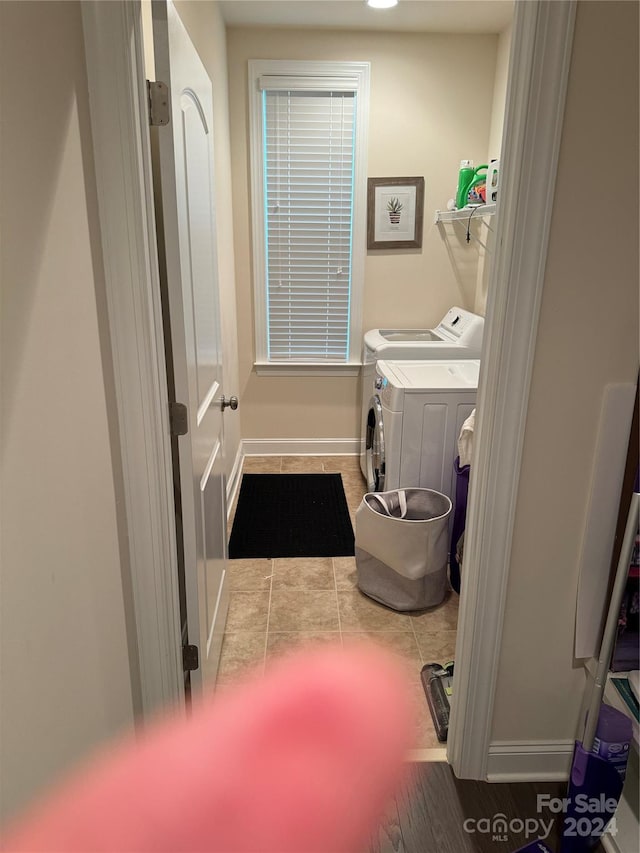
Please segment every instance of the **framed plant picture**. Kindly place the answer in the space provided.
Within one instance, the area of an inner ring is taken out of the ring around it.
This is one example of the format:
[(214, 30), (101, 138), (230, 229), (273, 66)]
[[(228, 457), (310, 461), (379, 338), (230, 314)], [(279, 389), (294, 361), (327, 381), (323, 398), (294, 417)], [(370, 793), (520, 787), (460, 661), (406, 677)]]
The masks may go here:
[(388, 249), (421, 248), (422, 242), (424, 196), (424, 177), (409, 177), (405, 178), (368, 178), (367, 220), (367, 249)]

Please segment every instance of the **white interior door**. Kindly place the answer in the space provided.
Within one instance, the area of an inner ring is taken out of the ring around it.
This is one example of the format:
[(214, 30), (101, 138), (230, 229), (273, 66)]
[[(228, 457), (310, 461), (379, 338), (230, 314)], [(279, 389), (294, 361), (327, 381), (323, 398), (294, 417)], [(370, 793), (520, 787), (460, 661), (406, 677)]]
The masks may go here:
[(164, 245), (170, 337), (170, 362), (172, 366), (175, 400), (187, 406), (188, 432), (177, 438), (176, 493), (179, 535), (182, 528), (186, 620), (189, 645), (198, 645), (199, 667), (191, 673), (191, 688), (196, 693), (215, 680), (228, 604), (226, 588), (226, 490), (223, 462), (224, 451), (222, 377), (215, 210), (212, 83), (171, 2), (154, 2), (152, 8), (156, 79), (167, 83), (170, 93), (170, 123), (157, 129), (158, 175), (156, 190), (161, 196), (160, 238)]

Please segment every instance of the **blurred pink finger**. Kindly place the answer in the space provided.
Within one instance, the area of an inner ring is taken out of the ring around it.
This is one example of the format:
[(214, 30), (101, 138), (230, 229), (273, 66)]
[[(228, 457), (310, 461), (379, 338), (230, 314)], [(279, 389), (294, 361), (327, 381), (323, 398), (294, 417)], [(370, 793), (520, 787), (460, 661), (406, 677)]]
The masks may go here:
[(402, 781), (404, 752), (409, 748), (413, 734), (411, 704), (401, 667), (388, 653), (365, 645), (348, 648), (325, 647), (304, 650), (279, 663), (265, 678), (256, 677), (200, 704), (188, 720), (173, 719), (149, 728), (143, 737), (122, 744), (104, 754), (29, 814), (4, 837), (4, 851), (172, 851), (217, 851), (221, 853), (355, 853), (363, 848), (386, 803)]

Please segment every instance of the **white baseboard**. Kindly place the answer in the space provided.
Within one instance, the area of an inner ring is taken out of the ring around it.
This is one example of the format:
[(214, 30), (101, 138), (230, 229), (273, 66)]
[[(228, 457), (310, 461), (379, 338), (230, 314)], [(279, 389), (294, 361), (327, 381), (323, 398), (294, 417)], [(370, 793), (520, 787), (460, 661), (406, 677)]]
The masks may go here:
[(546, 781), (567, 781), (574, 747), (574, 741), (560, 740), (547, 742), (533, 741), (518, 742), (514, 741), (493, 742), (490, 746), (487, 768), (487, 781), (494, 782)]
[(243, 447), (243, 442), (240, 441), (232, 469), (228, 479), (226, 488), (227, 510), (227, 518), (229, 518), (239, 487), (241, 479), (240, 475), (242, 468), (242, 464), (244, 456)]
[(360, 439), (294, 439), (288, 438), (286, 439), (243, 439), (242, 444), (243, 454), (247, 456), (288, 455), (358, 455), (360, 451)]

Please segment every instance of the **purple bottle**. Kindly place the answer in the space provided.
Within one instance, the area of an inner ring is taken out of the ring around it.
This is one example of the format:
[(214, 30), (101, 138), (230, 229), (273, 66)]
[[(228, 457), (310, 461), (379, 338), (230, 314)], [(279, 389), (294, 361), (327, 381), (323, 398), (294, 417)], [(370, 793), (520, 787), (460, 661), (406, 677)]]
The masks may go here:
[(610, 706), (603, 703), (600, 709), (595, 737), (591, 751), (614, 766), (623, 781), (626, 775), (626, 769), (633, 729), (631, 720), (625, 714)]

